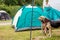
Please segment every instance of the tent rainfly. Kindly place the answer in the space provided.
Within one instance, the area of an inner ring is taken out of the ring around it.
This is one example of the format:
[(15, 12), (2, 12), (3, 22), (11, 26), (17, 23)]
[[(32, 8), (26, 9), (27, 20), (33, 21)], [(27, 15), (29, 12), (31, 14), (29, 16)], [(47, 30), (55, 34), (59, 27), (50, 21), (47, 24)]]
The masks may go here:
[[(32, 22), (32, 29), (40, 29), (41, 27), (41, 22), (38, 18), (43, 15), (44, 16), (51, 20), (56, 20), (60, 19), (60, 11), (57, 10), (51, 7), (44, 7), (44, 12), (41, 7), (37, 6), (33, 6), (33, 15), (32, 12), (32, 6), (30, 5), (22, 7), (20, 10), (19, 9), (15, 16), (12, 22), (12, 24), (14, 27), (16, 31), (25, 30), (30, 29), (31, 28), (31, 24)], [(31, 21), (31, 20), (32, 20), (33, 21)]]
[(37, 6), (33, 6), (33, 17), (32, 14), (32, 6), (30, 5), (22, 7), (20, 10), (19, 9), (15, 16), (13, 20), (12, 26), (13, 24), (14, 26), (17, 31), (22, 30), (30, 29), (31, 25), (31, 19), (32, 21), (32, 29), (36, 29), (41, 27), (41, 23), (39, 19), (37, 18), (42, 15), (42, 8), (41, 8)]

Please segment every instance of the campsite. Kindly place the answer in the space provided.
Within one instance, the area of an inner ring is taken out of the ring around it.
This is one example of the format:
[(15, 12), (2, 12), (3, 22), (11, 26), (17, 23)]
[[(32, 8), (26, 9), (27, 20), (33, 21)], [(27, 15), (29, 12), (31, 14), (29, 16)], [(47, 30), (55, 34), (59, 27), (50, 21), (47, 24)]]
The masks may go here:
[[(15, 0), (10, 0), (12, 1), (8, 0), (0, 0), (0, 40), (60, 40), (60, 26), (58, 27), (57, 29), (57, 25), (60, 25), (60, 21), (59, 22), (60, 19), (60, 1), (58, 0), (17, 0), (19, 1)], [(47, 28), (46, 25), (47, 25), (49, 25), (47, 23), (50, 23), (49, 27), (50, 25), (51, 27), (51, 30)], [(54, 24), (54, 25), (56, 28), (53, 28), (51, 25), (51, 23), (50, 22), (53, 21), (52, 24)], [(44, 16), (45, 19), (43, 20), (38, 18), (42, 17), (40, 16)], [(46, 30), (44, 27), (44, 29), (42, 29), (44, 25), (43, 26), (43, 22), (45, 24), (46, 23), (45, 28), (46, 26)], [(46, 17), (49, 21), (47, 22), (48, 21), (45, 22)], [(51, 38), (50, 35), (49, 36), (50, 33), (48, 32), (51, 32)], [(55, 24), (56, 21), (57, 22), (58, 20), (58, 23)], [(46, 31), (46, 35), (44, 34), (45, 32)]]

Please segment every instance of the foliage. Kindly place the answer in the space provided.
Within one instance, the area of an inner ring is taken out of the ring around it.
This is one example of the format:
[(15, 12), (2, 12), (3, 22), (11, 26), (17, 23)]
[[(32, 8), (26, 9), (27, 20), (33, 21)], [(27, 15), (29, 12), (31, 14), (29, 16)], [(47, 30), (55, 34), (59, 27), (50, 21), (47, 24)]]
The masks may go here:
[[(20, 7), (21, 6), (23, 5), (32, 4), (32, 0), (0, 0), (0, 10), (4, 10), (8, 12), (12, 18), (16, 13), (17, 11)], [(34, 0), (34, 5), (37, 5), (42, 6), (42, 1), (44, 0)], [(19, 5), (20, 5), (20, 6), (19, 6)]]
[(0, 5), (0, 10), (4, 10), (8, 12), (12, 18), (14, 16), (20, 7), (21, 6), (12, 6)]
[[(9, 6), (10, 5), (20, 5), (31, 4), (32, 2), (32, 0), (0, 0), (0, 4), (5, 4)], [(34, 0), (34, 4), (37, 5), (35, 4), (42, 6), (42, 1), (44, 0)]]
[(43, 4), (43, 0), (35, 0), (35, 5), (41, 6), (41, 8)]
[(18, 3), (18, 1), (16, 0), (4, 0), (4, 3), (7, 5), (17, 5)]

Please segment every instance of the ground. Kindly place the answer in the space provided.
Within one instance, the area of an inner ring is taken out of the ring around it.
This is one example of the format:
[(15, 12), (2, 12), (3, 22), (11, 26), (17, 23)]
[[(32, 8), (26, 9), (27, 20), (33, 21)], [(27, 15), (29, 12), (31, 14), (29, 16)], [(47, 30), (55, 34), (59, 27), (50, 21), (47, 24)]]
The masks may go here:
[[(15, 32), (15, 30), (12, 28), (11, 24), (10, 25), (5, 25), (4, 24), (0, 26), (0, 40), (30, 40), (30, 31), (23, 31), (23, 32)], [(32, 40), (60, 40), (60, 28), (52, 30), (52, 37), (50, 38), (49, 37), (45, 37), (45, 36), (44, 37), (41, 30), (34, 30), (34, 31), (32, 30)], [(9, 21), (8, 21), (9, 22)], [(4, 25), (4, 26), (3, 25)]]

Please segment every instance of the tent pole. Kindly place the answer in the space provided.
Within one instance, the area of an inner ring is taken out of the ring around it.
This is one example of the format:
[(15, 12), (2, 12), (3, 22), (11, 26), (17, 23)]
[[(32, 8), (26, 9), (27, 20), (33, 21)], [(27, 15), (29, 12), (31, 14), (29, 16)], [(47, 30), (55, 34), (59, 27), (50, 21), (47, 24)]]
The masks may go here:
[(30, 40), (32, 40), (32, 30), (33, 18), (33, 12), (34, 0), (32, 0), (32, 9), (31, 20), (31, 25), (30, 36)]

